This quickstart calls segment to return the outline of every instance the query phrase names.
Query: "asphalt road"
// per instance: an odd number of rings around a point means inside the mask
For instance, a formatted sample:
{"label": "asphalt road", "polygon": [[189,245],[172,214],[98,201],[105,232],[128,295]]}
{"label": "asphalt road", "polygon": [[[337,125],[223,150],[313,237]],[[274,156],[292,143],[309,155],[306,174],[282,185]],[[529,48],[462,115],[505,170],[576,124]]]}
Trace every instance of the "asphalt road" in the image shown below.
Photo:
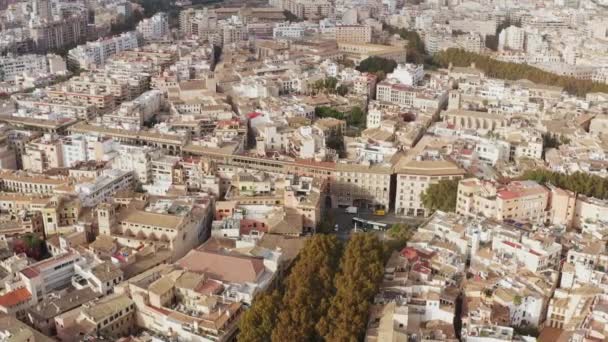
{"label": "asphalt road", "polygon": [[422,219],[416,219],[400,217],[396,216],[392,213],[388,213],[383,216],[375,216],[371,210],[361,210],[361,208],[357,214],[347,214],[344,208],[334,208],[329,210],[329,215],[338,226],[336,233],[341,239],[346,240],[349,238],[350,234],[354,232],[354,226],[352,220],[355,217],[371,221],[385,223],[390,227],[394,224],[402,223],[413,224],[417,224],[421,223]]}

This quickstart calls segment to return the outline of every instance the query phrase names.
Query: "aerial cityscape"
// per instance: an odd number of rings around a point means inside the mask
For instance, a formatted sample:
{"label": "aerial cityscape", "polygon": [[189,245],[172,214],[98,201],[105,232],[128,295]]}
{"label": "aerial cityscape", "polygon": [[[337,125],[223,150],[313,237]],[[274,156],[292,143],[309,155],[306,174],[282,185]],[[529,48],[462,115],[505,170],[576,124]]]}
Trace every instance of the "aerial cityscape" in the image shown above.
{"label": "aerial cityscape", "polygon": [[0,342],[93,341],[146,342],[608,342],[608,0],[0,0]]}

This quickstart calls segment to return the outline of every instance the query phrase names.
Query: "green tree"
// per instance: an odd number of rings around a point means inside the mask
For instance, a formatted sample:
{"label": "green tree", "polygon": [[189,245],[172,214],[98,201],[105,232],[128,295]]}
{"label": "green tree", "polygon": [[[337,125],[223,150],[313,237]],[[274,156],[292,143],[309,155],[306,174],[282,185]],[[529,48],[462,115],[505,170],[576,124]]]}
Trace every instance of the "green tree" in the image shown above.
{"label": "green tree", "polygon": [[337,87],[336,91],[339,95],[344,96],[348,93],[348,87],[345,85],[342,84]]}
{"label": "green tree", "polygon": [[325,118],[330,117],[342,120],[346,119],[344,113],[330,107],[322,106],[315,108],[315,116],[319,118]]}
{"label": "green tree", "polygon": [[447,67],[451,64],[454,66],[469,66],[473,63],[489,77],[510,80],[527,79],[535,83],[551,85],[562,87],[567,92],[579,96],[583,96],[591,92],[608,92],[608,84],[595,83],[589,80],[581,80],[571,77],[557,75],[526,64],[521,64],[499,61],[487,56],[455,48],[451,48],[444,51],[440,51],[433,56],[433,64],[442,67]]}
{"label": "green tree", "polygon": [[362,128],[364,128],[366,124],[366,116],[364,112],[360,107],[356,106],[351,109],[348,121],[349,125],[356,126]]}
{"label": "green tree", "polygon": [[330,135],[326,140],[326,146],[330,148],[336,150],[336,151],[341,158],[345,158],[345,152],[344,139],[342,135]]}
{"label": "green tree", "polygon": [[361,72],[366,72],[375,73],[381,71],[387,74],[392,72],[396,68],[397,64],[394,60],[387,59],[385,58],[372,56],[365,59],[361,61],[359,65],[356,69]]}
{"label": "green tree", "polygon": [[340,273],[335,277],[336,295],[332,298],[327,314],[317,323],[317,329],[320,335],[327,341],[353,341],[362,340],[367,324],[369,310],[372,299],[377,292],[384,273],[383,246],[375,235],[358,233],[353,235],[346,246],[345,250],[340,262]]}
{"label": "green tree", "polygon": [[563,189],[569,190],[576,193],[601,199],[608,199],[608,179],[599,176],[581,172],[577,172],[570,174],[566,174],[540,169],[535,170],[528,170],[522,175],[521,179],[535,181],[541,184],[551,184]]}
{"label": "green tree", "polygon": [[442,180],[437,183],[431,184],[421,196],[423,204],[428,210],[432,211],[439,210],[449,212],[455,211],[457,198],[458,180]]}
{"label": "green tree", "polygon": [[518,326],[514,327],[514,330],[517,335],[523,336],[527,336],[538,337],[540,334],[539,329],[531,325],[520,325],[522,326]]}
{"label": "green tree", "polygon": [[249,342],[270,341],[273,329],[276,323],[278,312],[281,302],[281,295],[277,289],[269,293],[262,293],[256,297],[250,309],[244,313],[239,323],[239,329],[238,342]]}
{"label": "green tree", "polygon": [[327,77],[324,81],[324,88],[331,92],[332,92],[336,89],[338,81],[335,77]]}
{"label": "green tree", "polygon": [[330,300],[335,292],[333,280],[338,268],[341,252],[341,244],[335,235],[315,235],[307,242],[307,246],[303,250],[285,282],[285,291],[280,312],[278,316],[278,322],[272,334],[272,341],[278,342],[287,341],[320,341],[321,339],[316,330],[315,325],[321,317],[325,316]]}

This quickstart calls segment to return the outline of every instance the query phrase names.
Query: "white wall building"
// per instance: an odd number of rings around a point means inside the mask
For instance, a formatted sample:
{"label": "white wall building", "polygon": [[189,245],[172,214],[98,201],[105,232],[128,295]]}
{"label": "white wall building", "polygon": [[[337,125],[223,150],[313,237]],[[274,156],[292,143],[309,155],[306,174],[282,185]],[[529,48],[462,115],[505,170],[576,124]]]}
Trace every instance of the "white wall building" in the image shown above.
{"label": "white wall building", "polygon": [[121,145],[117,148],[118,156],[113,161],[112,168],[124,171],[133,171],[140,183],[146,184],[152,181],[152,160],[159,158],[162,154],[160,150],[149,146],[139,146]]}
{"label": "white wall building", "polygon": [[84,207],[93,207],[109,198],[119,191],[127,188],[131,186],[133,182],[134,175],[132,171],[125,171],[114,169],[107,170],[92,182],[87,182],[76,184],[75,191],[81,200]]}
{"label": "white wall building", "polygon": [[523,51],[525,46],[525,37],[526,35],[524,29],[514,26],[510,26],[507,28],[502,30],[499,35],[499,51],[508,50],[512,50]]}
{"label": "white wall building", "polygon": [[143,19],[137,26],[136,30],[141,33],[145,40],[153,40],[160,39],[164,38],[168,36],[170,32],[169,25],[168,16],[165,12],[160,12],[149,18]]}
{"label": "white wall building", "polygon": [[388,74],[387,78],[393,78],[398,80],[402,84],[410,86],[414,86],[423,80],[424,76],[424,68],[422,64],[414,64],[408,63],[406,64],[399,64],[392,73]]}
{"label": "white wall building", "polygon": [[130,31],[113,37],[99,40],[81,45],[69,51],[68,58],[68,63],[84,69],[94,69],[104,65],[104,64],[108,58],[115,54],[123,51],[138,48],[140,42],[139,33],[135,31]]}

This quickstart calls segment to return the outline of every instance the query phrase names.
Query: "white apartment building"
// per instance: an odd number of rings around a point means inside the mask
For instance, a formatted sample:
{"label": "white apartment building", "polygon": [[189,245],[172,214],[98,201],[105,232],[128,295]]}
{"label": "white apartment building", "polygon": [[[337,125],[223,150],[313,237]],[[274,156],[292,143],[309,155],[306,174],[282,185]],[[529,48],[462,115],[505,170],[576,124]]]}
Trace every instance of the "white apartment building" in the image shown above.
{"label": "white apartment building", "polygon": [[424,66],[421,64],[414,64],[408,63],[406,64],[400,64],[395,68],[393,72],[387,75],[387,78],[392,78],[398,80],[402,84],[410,86],[415,86],[419,84],[423,80],[424,76]]}
{"label": "white apartment building", "polygon": [[510,50],[523,51],[525,46],[525,39],[526,35],[525,30],[516,26],[510,26],[502,30],[499,35],[499,51]]}
{"label": "white apartment building", "polygon": [[106,61],[113,55],[120,52],[133,49],[138,48],[140,44],[139,33],[136,31],[130,31],[113,37],[105,39],[101,39],[93,42],[88,42],[69,51],[68,56],[68,63],[83,69],[95,69],[104,65]]}
{"label": "white apartment building", "polygon": [[[63,64],[63,70],[61,70],[59,62],[55,59],[63,60],[60,56],[54,55],[41,55],[29,54],[16,56],[10,54],[6,56],[0,57],[0,81],[13,81],[18,77],[25,75],[29,75],[39,77],[54,73],[65,72],[65,61]],[[51,66],[53,66],[53,70],[51,70]]]}
{"label": "white apartment building", "polygon": [[159,149],[148,146],[142,146],[120,145],[117,149],[118,156],[112,161],[112,168],[124,171],[133,171],[136,179],[142,184],[147,184],[152,182],[152,161],[159,158],[162,154],[161,150]]}
{"label": "white apartment building", "polygon": [[94,181],[76,184],[75,188],[75,192],[82,201],[82,205],[86,207],[93,207],[108,199],[119,191],[131,187],[134,175],[132,171],[124,171],[116,169],[110,169],[103,172],[101,176],[97,177]]}
{"label": "white apartment building", "polygon": [[92,135],[78,134],[73,134],[63,138],[61,141],[61,145],[63,158],[63,163],[65,167],[71,167],[80,162],[92,160],[101,161],[110,159],[110,154],[114,148],[114,143],[112,139]]}
{"label": "white apartment building", "polygon": [[297,23],[286,22],[282,23],[277,23],[273,29],[273,39],[300,39],[304,37],[306,31],[306,27],[301,23]]}
{"label": "white apartment building", "polygon": [[32,301],[35,303],[41,301],[47,294],[70,286],[72,276],[75,274],[75,264],[82,264],[88,261],[75,251],[71,251],[36,263],[20,271],[19,273],[21,280],[32,296]]}
{"label": "white apartment building", "polygon": [[422,195],[428,188],[431,184],[435,184],[442,180],[461,179],[465,172],[455,164],[451,162],[443,160],[427,160],[425,161],[410,161],[397,171],[397,177],[395,207],[395,213],[398,215],[426,217],[432,213],[423,205],[422,199]]}
{"label": "white apartment building", "polygon": [[149,18],[143,19],[137,26],[136,30],[143,35],[144,40],[155,40],[165,38],[169,35],[170,31],[169,26],[169,22],[167,13],[160,12]]}

